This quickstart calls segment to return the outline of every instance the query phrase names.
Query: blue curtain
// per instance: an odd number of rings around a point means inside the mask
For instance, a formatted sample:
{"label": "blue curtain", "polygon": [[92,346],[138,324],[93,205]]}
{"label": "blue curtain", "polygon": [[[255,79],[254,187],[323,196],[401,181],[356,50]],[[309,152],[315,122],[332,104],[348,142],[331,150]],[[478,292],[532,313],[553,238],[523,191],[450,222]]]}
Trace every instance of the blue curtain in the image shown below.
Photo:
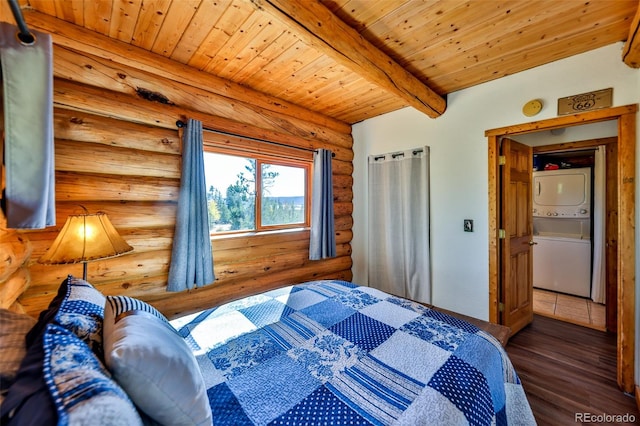
{"label": "blue curtain", "polygon": [[309,258],[311,260],[317,260],[336,256],[335,228],[334,223],[333,195],[332,174],[332,152],[324,149],[319,149],[314,154],[313,183],[313,188],[311,214],[311,224]]}
{"label": "blue curtain", "polygon": [[4,114],[4,147],[0,145],[0,158],[4,149],[6,192],[3,202],[8,228],[39,229],[56,224],[53,113],[53,52],[51,35],[35,31],[30,31],[37,37],[32,45],[25,45],[17,38],[18,28],[6,22],[0,22],[0,60],[3,90]]}
{"label": "blue curtain", "polygon": [[180,291],[202,286],[214,282],[213,261],[208,221],[203,153],[202,122],[190,118],[183,136],[182,157],[182,169],[175,230],[168,282],[168,291]]}

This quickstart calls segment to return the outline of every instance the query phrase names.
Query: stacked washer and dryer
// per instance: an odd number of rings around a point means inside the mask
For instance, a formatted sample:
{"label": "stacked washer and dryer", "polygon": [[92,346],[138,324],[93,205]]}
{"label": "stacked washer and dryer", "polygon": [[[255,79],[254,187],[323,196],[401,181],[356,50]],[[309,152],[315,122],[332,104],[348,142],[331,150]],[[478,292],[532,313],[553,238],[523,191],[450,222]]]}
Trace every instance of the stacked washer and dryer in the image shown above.
{"label": "stacked washer and dryer", "polygon": [[591,237],[591,168],[583,168],[537,171],[533,173],[533,229],[534,233],[533,272],[533,287],[584,297],[591,297],[591,262],[592,256]]}

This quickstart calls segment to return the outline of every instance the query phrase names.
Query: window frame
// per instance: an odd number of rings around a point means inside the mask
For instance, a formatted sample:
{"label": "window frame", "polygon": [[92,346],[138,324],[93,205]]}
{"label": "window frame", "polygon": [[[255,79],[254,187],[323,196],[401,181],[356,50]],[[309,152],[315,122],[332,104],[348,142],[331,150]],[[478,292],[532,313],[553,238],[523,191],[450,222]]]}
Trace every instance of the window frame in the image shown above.
{"label": "window frame", "polygon": [[[250,159],[256,161],[255,191],[256,193],[254,205],[255,229],[212,232],[209,233],[212,238],[217,237],[231,236],[241,234],[243,235],[277,231],[289,231],[299,229],[309,229],[311,221],[311,201],[313,160],[311,151],[306,159],[301,156],[297,158],[281,155],[259,153],[247,150],[236,149],[229,147],[220,147],[210,144],[204,145],[204,153],[211,153],[238,157]],[[304,223],[287,224],[277,225],[262,225],[262,165],[265,164],[301,168],[304,170],[306,183],[305,186],[305,206]],[[205,169],[205,176],[207,172]]]}

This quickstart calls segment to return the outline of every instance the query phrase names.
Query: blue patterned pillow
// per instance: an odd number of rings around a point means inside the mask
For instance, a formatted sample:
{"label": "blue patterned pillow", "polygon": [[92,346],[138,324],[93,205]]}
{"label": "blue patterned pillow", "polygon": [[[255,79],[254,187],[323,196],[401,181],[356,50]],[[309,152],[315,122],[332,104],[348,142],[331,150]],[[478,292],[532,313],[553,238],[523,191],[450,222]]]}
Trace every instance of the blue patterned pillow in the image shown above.
{"label": "blue patterned pillow", "polygon": [[173,330],[173,328],[164,315],[155,308],[147,303],[138,299],[126,296],[110,296],[106,299],[113,312],[113,321],[117,322],[125,316],[132,315],[144,312],[153,315]]}
{"label": "blue patterned pillow", "polygon": [[105,298],[103,294],[87,282],[69,275],[67,279],[67,290],[53,322],[72,332],[82,340],[88,344],[101,360],[103,360],[102,329],[103,327]]}
{"label": "blue patterned pillow", "polygon": [[44,353],[44,378],[53,399],[58,415],[58,425],[81,424],[103,424],[127,426],[132,425],[143,425],[135,407],[123,389],[112,379],[108,371],[85,342],[72,332],[55,324],[49,324],[46,328],[43,341]]}

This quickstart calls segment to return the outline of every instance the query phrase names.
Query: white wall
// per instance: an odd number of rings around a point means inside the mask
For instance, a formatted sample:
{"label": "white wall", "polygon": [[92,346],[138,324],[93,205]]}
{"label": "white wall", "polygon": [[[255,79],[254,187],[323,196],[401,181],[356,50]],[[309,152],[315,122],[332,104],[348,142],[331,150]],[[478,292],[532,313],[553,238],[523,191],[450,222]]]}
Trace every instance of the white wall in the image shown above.
{"label": "white wall", "polygon": [[[440,118],[432,119],[409,107],[353,125],[354,147],[354,198],[353,281],[360,284],[367,285],[367,156],[427,145],[431,147],[431,221],[433,304],[482,319],[488,319],[488,157],[485,130],[557,117],[557,98],[613,87],[613,106],[619,106],[640,102],[640,72],[626,66],[621,60],[622,42],[457,92],[449,94],[447,111]],[[522,106],[528,101],[536,98],[544,100],[543,110],[533,118],[522,115]],[[474,233],[463,232],[463,222],[466,218],[474,220]],[[636,266],[640,271],[640,260]],[[637,294],[640,301],[640,288]]]}

